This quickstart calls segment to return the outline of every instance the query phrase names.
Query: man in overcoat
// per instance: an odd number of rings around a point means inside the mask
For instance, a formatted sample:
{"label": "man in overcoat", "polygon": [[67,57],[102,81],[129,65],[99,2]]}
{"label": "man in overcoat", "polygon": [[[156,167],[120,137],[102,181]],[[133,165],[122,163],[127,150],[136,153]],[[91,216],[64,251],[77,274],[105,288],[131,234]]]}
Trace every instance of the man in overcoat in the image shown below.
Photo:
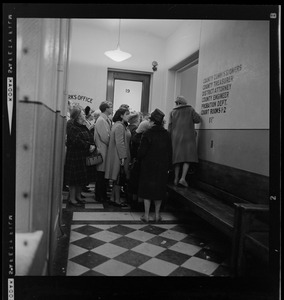
{"label": "man in overcoat", "polygon": [[97,120],[95,124],[94,137],[96,146],[98,147],[98,151],[102,154],[103,160],[102,164],[97,165],[97,173],[95,191],[95,197],[96,201],[103,202],[107,201],[107,183],[105,179],[105,169],[106,157],[109,143],[111,127],[111,121],[109,117],[112,113],[112,107],[108,101],[105,101],[100,104],[99,108],[101,113]]}

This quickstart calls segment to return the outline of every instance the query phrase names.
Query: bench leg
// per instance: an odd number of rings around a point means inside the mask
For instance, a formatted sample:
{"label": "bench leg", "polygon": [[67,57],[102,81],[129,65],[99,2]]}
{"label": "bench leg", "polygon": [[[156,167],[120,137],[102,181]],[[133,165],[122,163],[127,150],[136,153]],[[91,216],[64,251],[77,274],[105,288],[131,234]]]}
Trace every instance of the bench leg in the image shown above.
{"label": "bench leg", "polygon": [[247,226],[248,218],[247,214],[245,213],[244,209],[236,204],[235,206],[234,223],[234,228],[232,246],[232,250],[231,263],[233,274],[234,277],[238,277],[244,275],[245,267],[244,245],[245,235],[245,230]]}

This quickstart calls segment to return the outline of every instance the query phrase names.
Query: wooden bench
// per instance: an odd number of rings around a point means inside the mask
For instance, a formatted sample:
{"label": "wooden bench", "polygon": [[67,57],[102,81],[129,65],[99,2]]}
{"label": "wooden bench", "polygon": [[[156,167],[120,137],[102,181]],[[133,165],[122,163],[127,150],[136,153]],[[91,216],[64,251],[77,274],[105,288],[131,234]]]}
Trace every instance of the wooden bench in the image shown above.
{"label": "wooden bench", "polygon": [[236,274],[237,275],[244,275],[246,270],[245,269],[245,264],[246,252],[252,253],[260,259],[267,265],[269,264],[269,227],[267,223],[261,220],[265,219],[267,221],[269,213],[269,205],[253,204],[235,203],[234,226],[233,246],[232,261]]}
{"label": "wooden bench", "polygon": [[245,269],[245,255],[246,251],[249,251],[261,258],[263,261],[268,262],[268,254],[269,250],[268,243],[268,226],[264,221],[257,218],[257,215],[269,212],[268,205],[256,204],[250,204],[243,200],[244,203],[227,202],[223,201],[209,193],[192,187],[187,188],[176,186],[170,183],[168,185],[169,197],[184,201],[191,211],[209,223],[230,238],[232,242],[231,268],[234,276],[240,276],[244,275]]}

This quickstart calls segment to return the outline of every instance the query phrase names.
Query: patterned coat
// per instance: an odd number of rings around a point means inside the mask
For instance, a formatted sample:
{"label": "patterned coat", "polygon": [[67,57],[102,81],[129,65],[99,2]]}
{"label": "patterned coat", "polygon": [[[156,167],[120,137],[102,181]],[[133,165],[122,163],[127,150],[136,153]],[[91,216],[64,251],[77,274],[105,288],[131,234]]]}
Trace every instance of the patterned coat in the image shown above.
{"label": "patterned coat", "polygon": [[132,134],[130,142],[131,163],[130,167],[129,168],[129,172],[130,178],[129,176],[128,186],[129,192],[133,194],[137,194],[138,190],[139,179],[140,169],[140,163],[138,159],[137,160],[138,151],[140,144],[143,132],[139,133],[136,132]]}
{"label": "patterned coat", "polygon": [[168,177],[168,172],[171,166],[172,153],[172,149],[170,136],[167,130],[161,126],[155,125],[143,133],[140,146],[138,150],[138,159],[140,162],[140,172],[139,181],[138,196],[145,199],[154,200],[163,200],[166,196]]}
{"label": "patterned coat", "polygon": [[90,154],[89,149],[91,144],[94,144],[94,141],[89,131],[85,125],[81,125],[75,121],[73,122],[69,122],[67,128],[67,138],[66,145],[67,147],[65,164],[64,173],[66,184],[70,186],[78,185],[82,186],[89,183],[88,172],[86,164],[86,157]]}
{"label": "patterned coat", "polygon": [[126,174],[128,174],[128,168],[130,160],[130,151],[129,146],[131,134],[130,132],[121,121],[116,121],[112,127],[110,136],[110,140],[107,155],[105,173],[105,179],[117,180],[118,175],[120,170],[120,159],[124,158],[125,160],[124,164],[125,168]]}
{"label": "patterned coat", "polygon": [[173,164],[185,162],[198,162],[198,158],[197,151],[195,130],[194,123],[201,123],[201,118],[190,105],[182,105],[174,108],[171,112],[169,118],[169,124],[168,129],[171,135],[172,144],[173,152]]}
{"label": "patterned coat", "polygon": [[107,116],[103,113],[102,113],[97,120],[95,124],[94,136],[95,142],[98,148],[98,149],[102,155],[103,159],[103,163],[97,165],[97,171],[105,172],[106,159],[109,142],[110,136],[111,126],[111,122]]}

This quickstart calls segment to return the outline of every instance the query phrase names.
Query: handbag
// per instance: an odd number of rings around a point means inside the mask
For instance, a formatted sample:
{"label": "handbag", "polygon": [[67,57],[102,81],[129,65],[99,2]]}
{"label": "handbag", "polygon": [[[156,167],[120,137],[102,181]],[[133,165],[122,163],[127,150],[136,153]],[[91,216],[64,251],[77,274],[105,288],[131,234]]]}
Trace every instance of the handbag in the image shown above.
{"label": "handbag", "polygon": [[93,151],[91,155],[87,157],[86,158],[86,165],[88,166],[92,166],[100,164],[103,162],[103,158],[101,153],[98,153],[96,149],[95,151]]}
{"label": "handbag", "polygon": [[120,171],[116,182],[116,185],[121,186],[125,186],[127,182],[127,179],[125,171],[124,166],[121,165],[120,167]]}

